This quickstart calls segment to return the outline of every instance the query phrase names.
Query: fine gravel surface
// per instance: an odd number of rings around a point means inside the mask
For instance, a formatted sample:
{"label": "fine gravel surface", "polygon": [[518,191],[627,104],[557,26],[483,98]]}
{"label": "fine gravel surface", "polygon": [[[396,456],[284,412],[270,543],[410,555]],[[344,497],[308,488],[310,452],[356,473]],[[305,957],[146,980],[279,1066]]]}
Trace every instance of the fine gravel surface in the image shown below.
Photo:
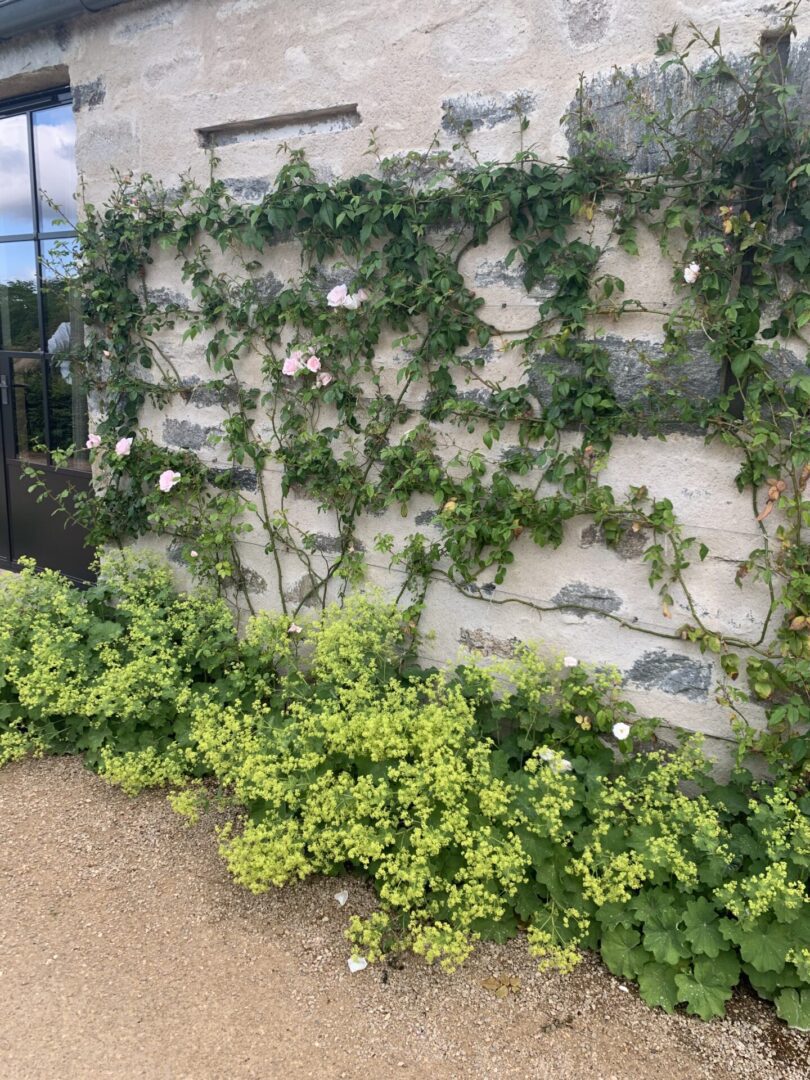
{"label": "fine gravel surface", "polygon": [[[522,941],[481,948],[463,968],[449,977],[413,959],[352,974],[347,970],[348,947],[342,935],[352,912],[367,912],[374,901],[368,888],[351,879],[320,879],[255,897],[231,883],[217,851],[211,819],[189,829],[158,793],[130,799],[90,774],[74,758],[19,762],[0,771],[0,1074],[1,1080],[135,1078],[178,1080],[247,1080],[251,1078],[529,1078],[537,1080],[809,1080],[810,1037],[786,1030],[770,1008],[743,993],[734,998],[727,1019],[710,1023],[651,1010],[592,958],[569,977],[539,975]],[[517,980],[504,998],[496,996],[492,977]],[[345,887],[350,899],[341,909],[333,895]]]}

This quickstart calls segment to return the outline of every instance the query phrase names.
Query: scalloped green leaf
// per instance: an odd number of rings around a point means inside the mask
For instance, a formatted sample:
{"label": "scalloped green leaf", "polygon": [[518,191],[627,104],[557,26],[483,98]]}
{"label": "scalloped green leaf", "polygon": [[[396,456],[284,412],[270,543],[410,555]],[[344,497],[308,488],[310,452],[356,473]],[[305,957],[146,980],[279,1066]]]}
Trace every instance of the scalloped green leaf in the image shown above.
{"label": "scalloped green leaf", "polygon": [[661,1007],[668,1013],[672,1013],[680,999],[678,987],[676,983],[676,970],[668,965],[655,962],[651,962],[644,965],[638,975],[638,982],[640,994],[645,1003],[654,1007]]}
{"label": "scalloped green leaf", "polygon": [[633,980],[649,956],[641,946],[641,936],[637,931],[623,926],[617,926],[604,932],[600,944],[600,953],[608,969],[615,975]]}
{"label": "scalloped green leaf", "polygon": [[653,955],[656,961],[664,964],[675,965],[689,954],[680,925],[681,919],[680,913],[674,909],[665,908],[645,922],[643,939],[644,945]]}
{"label": "scalloped green leaf", "polygon": [[677,973],[675,979],[681,1001],[686,1003],[688,1012],[705,1020],[724,1015],[726,1002],[730,999],[733,988],[739,976],[739,965],[731,953],[724,953],[722,962],[705,958],[696,960],[691,972]]}
{"label": "scalloped green leaf", "polygon": [[789,1027],[802,1031],[810,1031],[810,989],[799,990],[793,989],[785,989],[775,999],[776,1010],[779,1017],[787,1023]]}
{"label": "scalloped green leaf", "polygon": [[784,968],[787,954],[793,946],[795,940],[789,925],[772,921],[763,925],[761,921],[752,929],[739,934],[738,942],[742,958],[760,972],[781,972]]}
{"label": "scalloped green leaf", "polygon": [[683,919],[684,925],[684,938],[692,946],[692,950],[697,954],[715,958],[726,949],[726,943],[719,929],[717,908],[704,897],[700,897],[687,904]]}

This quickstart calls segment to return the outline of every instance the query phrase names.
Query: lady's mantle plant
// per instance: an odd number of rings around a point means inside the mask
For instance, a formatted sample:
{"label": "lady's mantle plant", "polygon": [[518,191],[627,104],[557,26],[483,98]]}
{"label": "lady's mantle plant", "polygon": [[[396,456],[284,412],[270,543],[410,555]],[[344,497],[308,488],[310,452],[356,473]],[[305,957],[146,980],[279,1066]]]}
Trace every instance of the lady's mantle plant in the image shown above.
{"label": "lady's mantle plant", "polygon": [[722,1014],[735,986],[745,979],[790,1025],[810,1030],[810,795],[797,793],[789,770],[761,783],[739,769],[724,786],[713,780],[698,739],[685,736],[678,748],[654,749],[655,723],[636,717],[609,672],[593,673],[570,657],[550,662],[525,645],[512,661],[485,668],[469,660],[452,673],[427,672],[413,665],[414,627],[407,611],[358,593],[300,625],[281,614],[256,616],[240,640],[223,600],[172,593],[167,570],[139,555],[107,560],[97,586],[82,593],[56,574],[29,569],[5,587],[0,619],[0,758],[78,750],[108,780],[133,794],[146,786],[170,786],[173,806],[194,820],[207,805],[224,801],[238,812],[221,831],[221,850],[236,880],[257,892],[314,874],[353,873],[374,885],[379,907],[367,918],[350,917],[349,933],[356,963],[408,949],[452,969],[482,940],[504,941],[522,930],[542,966],[570,970],[583,946],[596,949],[616,976],[637,981],[644,1001],[672,1012],[679,1004],[703,1019]]}

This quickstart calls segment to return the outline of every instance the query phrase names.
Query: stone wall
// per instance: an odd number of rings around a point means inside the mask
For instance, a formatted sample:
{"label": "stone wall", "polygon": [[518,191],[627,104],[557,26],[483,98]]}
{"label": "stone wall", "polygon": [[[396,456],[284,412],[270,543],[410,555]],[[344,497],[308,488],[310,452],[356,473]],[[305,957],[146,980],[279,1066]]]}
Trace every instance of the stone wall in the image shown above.
{"label": "stone wall", "polygon": [[[110,187],[110,168],[148,172],[172,187],[181,171],[206,179],[210,145],[220,158],[219,174],[241,201],[260,200],[280,166],[279,146],[302,147],[323,178],[370,170],[367,147],[372,130],[385,157],[434,146],[447,149],[463,165],[464,151],[453,151],[459,124],[469,123],[471,145],[484,160],[507,159],[520,147],[513,104],[518,100],[532,122],[524,137],[550,161],[566,156],[570,131],[559,119],[571,107],[581,71],[595,116],[641,170],[649,167],[648,153],[610,78],[614,65],[634,71],[652,101],[687,92],[651,62],[656,35],[676,21],[721,25],[726,49],[748,52],[776,17],[775,6],[751,0],[721,0],[709,5],[680,0],[509,0],[496,4],[457,0],[362,0],[344,7],[311,0],[136,0],[115,10],[0,45],[0,99],[70,81],[78,123],[77,157],[89,201],[101,203]],[[464,647],[502,656],[517,639],[535,639],[590,661],[617,664],[639,708],[711,735],[719,749],[730,734],[727,715],[713,700],[718,674],[711,659],[690,646],[637,631],[669,631],[689,616],[682,596],[668,617],[647,583],[643,536],[630,531],[615,550],[608,549],[591,522],[573,521],[559,550],[537,549],[526,536],[518,540],[515,563],[502,586],[483,583],[463,594],[442,582],[432,585],[425,619],[430,657],[447,661]],[[680,430],[664,442],[639,436],[618,440],[603,478],[619,493],[643,483],[655,497],[670,497],[687,533],[706,541],[712,554],[687,572],[702,615],[721,631],[754,635],[769,604],[765,589],[734,581],[738,563],[760,541],[749,492],[738,493],[732,481],[739,465],[732,451]],[[519,369],[508,335],[533,323],[542,289],[526,296],[517,266],[506,267],[507,238],[495,231],[487,246],[469,249],[460,268],[485,301],[483,314],[503,332],[485,351],[487,377],[505,377]],[[179,331],[162,342],[190,389],[189,400],[143,419],[158,442],[196,449],[214,469],[229,468],[222,449],[212,444],[228,403],[205,387],[204,343],[181,343]],[[638,314],[623,318],[621,326],[603,327],[618,396],[634,394],[661,365],[661,316]],[[661,259],[654,237],[641,235],[641,258],[608,251],[603,268],[625,278],[627,293],[664,312],[674,301],[671,266]],[[372,548],[375,533],[431,532],[432,503],[412,503],[407,521],[396,514],[364,523],[360,538],[368,553],[370,579],[391,588],[393,575]],[[315,536],[319,559],[335,557],[335,525],[295,494],[287,501],[291,515]],[[243,542],[255,604],[277,607],[278,597],[262,542]],[[265,258],[262,278],[270,292],[299,271],[299,250],[291,243],[277,245]],[[696,339],[692,365],[679,376],[685,393],[704,396],[717,389],[718,374]],[[147,285],[157,303],[187,296],[171,257],[163,256],[150,269]],[[807,44],[794,45],[791,56],[805,95]],[[286,589],[291,598],[307,591],[300,569],[291,566]],[[450,427],[442,433],[449,456],[465,436]],[[519,603],[525,598],[561,609],[541,615]],[[494,462],[509,448],[508,430],[489,454]],[[247,491],[255,487],[255,475],[240,469],[237,479]],[[392,345],[387,356],[393,378],[402,357]],[[269,470],[270,489],[280,499],[280,476]],[[799,363],[799,351],[784,350],[786,368]],[[810,34],[807,10],[799,24],[800,42]],[[607,614],[619,615],[634,628],[621,629]]]}

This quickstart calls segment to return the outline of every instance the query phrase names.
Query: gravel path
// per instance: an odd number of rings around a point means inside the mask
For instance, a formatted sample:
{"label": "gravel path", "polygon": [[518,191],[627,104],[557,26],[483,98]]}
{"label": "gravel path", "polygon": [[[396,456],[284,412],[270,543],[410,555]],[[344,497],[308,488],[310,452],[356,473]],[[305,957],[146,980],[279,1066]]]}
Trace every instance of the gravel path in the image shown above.
{"label": "gravel path", "polygon": [[[769,1010],[747,996],[734,1001],[729,1019],[708,1024],[651,1011],[593,960],[568,977],[538,976],[522,942],[482,948],[462,970],[449,977],[412,959],[400,967],[376,967],[350,975],[343,932],[350,912],[369,910],[371,894],[354,880],[318,880],[255,898],[231,883],[217,854],[210,821],[188,829],[159,794],[130,799],[86,772],[77,760],[47,760],[13,764],[0,772],[0,1074],[3,1080],[60,1080],[114,1078],[233,1080],[288,1078],[530,1078],[534,1080],[809,1080],[810,1037],[786,1031]],[[519,990],[502,999],[480,984],[494,975],[519,978]],[[341,886],[349,889],[350,901],[341,910],[332,897]]]}

